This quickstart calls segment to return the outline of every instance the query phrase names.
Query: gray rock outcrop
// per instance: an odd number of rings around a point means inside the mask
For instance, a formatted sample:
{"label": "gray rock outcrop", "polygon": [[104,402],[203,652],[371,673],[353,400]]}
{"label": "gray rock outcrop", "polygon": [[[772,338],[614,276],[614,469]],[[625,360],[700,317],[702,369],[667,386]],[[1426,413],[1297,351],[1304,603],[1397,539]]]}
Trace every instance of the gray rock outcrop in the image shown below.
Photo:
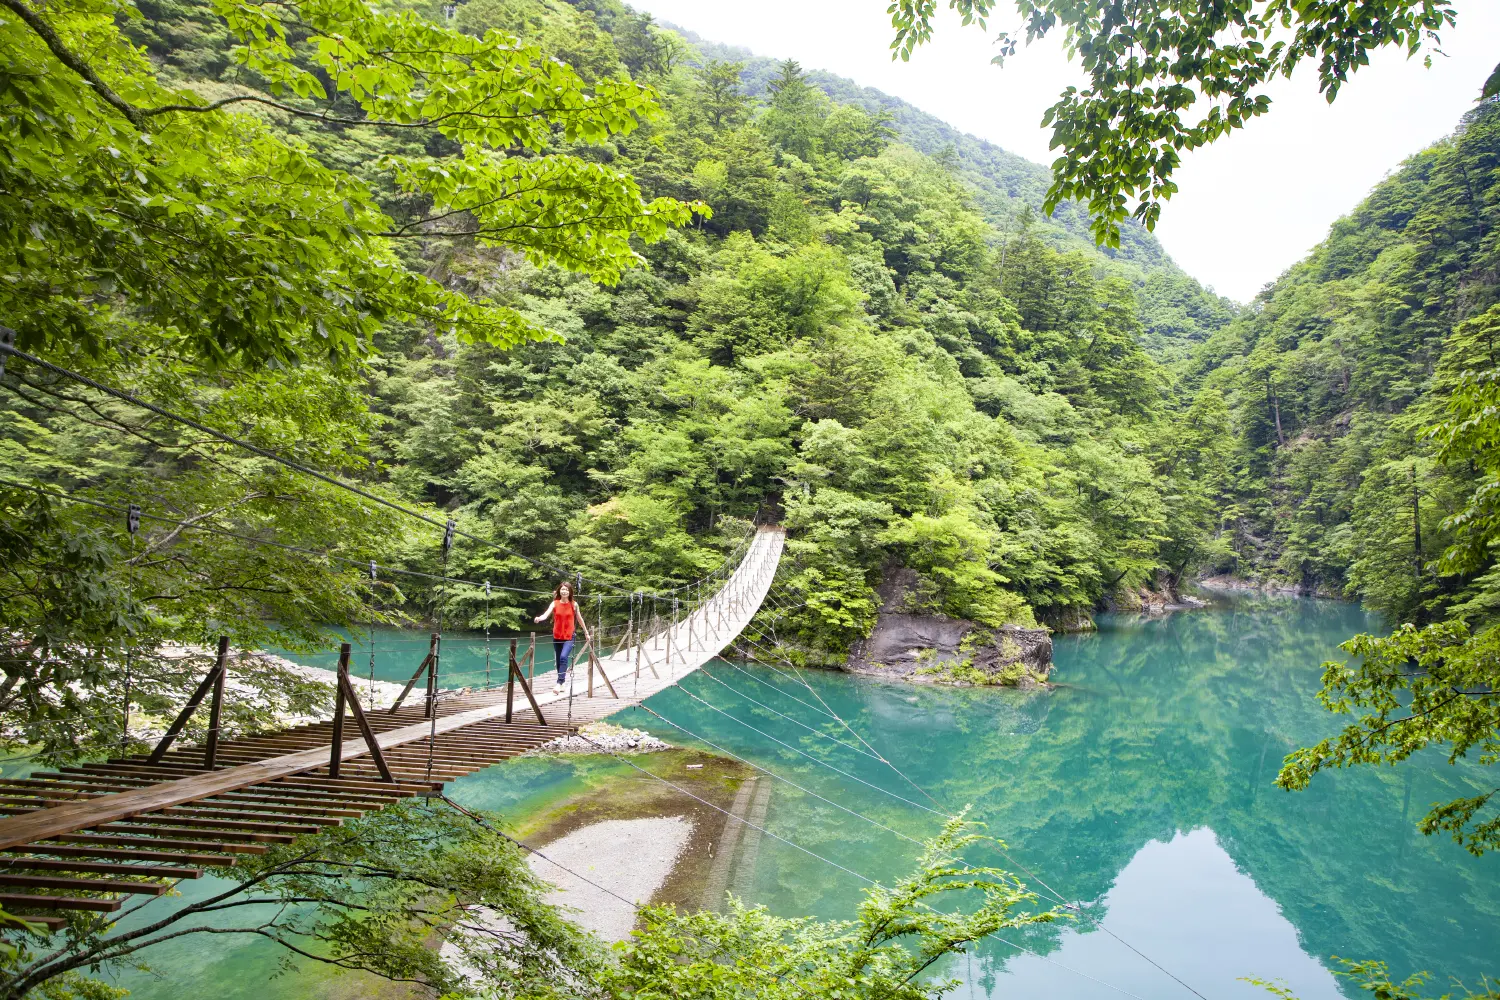
{"label": "gray rock outcrop", "polygon": [[919,682],[1032,687],[1043,685],[1051,668],[1052,642],[1048,629],[1008,625],[992,629],[972,621],[913,611],[910,599],[917,585],[916,573],[904,568],[889,570],[878,591],[883,603],[872,635],[852,648],[844,670]]}

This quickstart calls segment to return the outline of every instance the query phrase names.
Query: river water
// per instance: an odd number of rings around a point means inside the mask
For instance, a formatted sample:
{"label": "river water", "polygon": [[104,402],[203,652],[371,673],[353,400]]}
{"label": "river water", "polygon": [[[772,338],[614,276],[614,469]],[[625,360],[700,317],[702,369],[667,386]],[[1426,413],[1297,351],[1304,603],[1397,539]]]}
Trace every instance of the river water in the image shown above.
{"label": "river water", "polygon": [[[1398,977],[1419,969],[1466,983],[1500,971],[1500,857],[1472,858],[1447,838],[1421,836],[1413,825],[1431,803],[1489,788],[1484,769],[1428,753],[1397,769],[1363,769],[1320,775],[1308,792],[1284,793],[1272,783],[1283,755],[1335,731],[1338,721],[1315,703],[1321,661],[1337,654],[1338,641],[1381,625],[1351,604],[1259,597],[1234,599],[1223,609],[1151,618],[1105,616],[1096,634],[1056,637],[1054,690],[1039,692],[911,686],[823,672],[795,675],[722,663],[651,699],[650,707],[682,728],[776,772],[847,809],[920,840],[937,830],[940,810],[965,807],[1009,850],[974,849],[969,859],[1014,870],[1038,892],[1081,904],[1083,916],[990,941],[941,970],[964,981],[956,997],[1143,998],[1203,996],[1215,1000],[1269,996],[1243,979],[1281,980],[1303,1000],[1356,995],[1333,976],[1334,956],[1385,959]],[[889,881],[911,868],[915,847],[865,820],[781,782],[774,782],[754,852],[745,852],[731,884],[749,900],[786,915],[850,916],[863,884],[850,872]],[[617,762],[525,759],[503,764],[452,784],[454,797],[522,822],[526,813],[579,788],[642,775]],[[313,995],[296,975],[265,983],[274,955],[212,937],[193,946],[191,976],[204,994],[265,1000]],[[161,980],[125,977],[138,997],[183,996],[171,955],[156,961]],[[683,744],[694,741],[642,710],[617,718]],[[820,709],[819,696],[895,766],[874,759]]]}

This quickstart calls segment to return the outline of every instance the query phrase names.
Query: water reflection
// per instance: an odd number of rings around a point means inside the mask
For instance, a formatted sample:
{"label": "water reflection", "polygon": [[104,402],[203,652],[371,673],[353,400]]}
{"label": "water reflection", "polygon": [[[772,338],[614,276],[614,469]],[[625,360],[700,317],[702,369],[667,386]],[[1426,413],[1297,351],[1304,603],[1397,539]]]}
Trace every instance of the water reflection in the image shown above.
{"label": "water reflection", "polygon": [[[811,675],[809,683],[910,778],[947,808],[973,803],[974,816],[1009,843],[1011,857],[975,857],[1013,868],[1024,864],[1066,899],[1085,902],[1124,938],[1215,1000],[1255,992],[1236,977],[1285,978],[1307,997],[1338,995],[1324,967],[1332,954],[1385,958],[1400,972],[1423,968],[1473,981],[1494,969],[1500,930],[1500,860],[1472,858],[1446,839],[1420,837],[1411,823],[1429,803],[1480,789],[1480,769],[1426,756],[1400,769],[1351,771],[1321,777],[1307,793],[1285,794],[1270,783],[1284,754],[1336,728],[1314,699],[1322,660],[1336,655],[1339,640],[1379,625],[1349,605],[1290,599],[1237,601],[1229,610],[1144,620],[1106,619],[1097,635],[1059,637],[1055,691],[1035,694],[900,686],[832,674]],[[684,687],[807,755],[787,751],[671,690],[650,703],[672,720],[911,836],[931,834],[939,819],[894,797],[926,802],[901,775],[759,709],[719,684],[694,677]],[[889,879],[909,867],[911,845],[780,784],[768,814],[772,831],[871,877]],[[769,841],[760,854],[751,895],[782,913],[846,914],[859,895],[855,880],[792,849]],[[1024,944],[1092,976],[1129,980],[1152,996],[1190,995],[1104,934],[1053,925],[1027,935]],[[1094,996],[1090,983],[997,943],[946,971],[973,978],[980,992],[1045,981],[1049,995]],[[757,684],[756,698],[836,735],[840,727]],[[812,701],[796,679],[755,668],[761,680]],[[809,760],[817,757],[893,793],[881,795]],[[753,682],[726,671],[720,678],[748,692]],[[642,712],[633,723],[661,726]]]}
{"label": "water reflection", "polygon": [[[1305,952],[1296,929],[1280,910],[1234,862],[1211,830],[1200,829],[1144,845],[1124,868],[1102,902],[1103,926],[1116,936],[1083,928],[1063,930],[1053,951],[1045,956],[1020,954],[1006,962],[1003,977],[975,977],[954,996],[969,998],[1018,996],[1097,1000],[1119,997],[1121,989],[1142,997],[1194,997],[1188,986],[1217,1000],[1264,1000],[1268,993],[1233,976],[1260,977],[1269,969],[1302,1000],[1336,1000],[1340,995],[1335,976]],[[1147,955],[1166,954],[1174,957],[1168,968],[1181,984],[1121,943],[1151,942]]]}

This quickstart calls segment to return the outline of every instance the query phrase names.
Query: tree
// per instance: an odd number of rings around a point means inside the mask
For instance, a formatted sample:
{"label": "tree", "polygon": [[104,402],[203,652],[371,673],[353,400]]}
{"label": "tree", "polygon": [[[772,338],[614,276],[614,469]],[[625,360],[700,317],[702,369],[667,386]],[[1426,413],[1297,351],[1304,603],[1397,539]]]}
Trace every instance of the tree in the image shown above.
{"label": "tree", "polygon": [[[1044,205],[1047,214],[1069,199],[1086,202],[1093,217],[1092,231],[1097,243],[1119,247],[1121,222],[1129,215],[1153,229],[1163,205],[1177,190],[1173,175],[1183,152],[1212,143],[1271,110],[1267,87],[1279,76],[1288,77],[1303,60],[1316,60],[1320,90],[1332,104],[1342,87],[1375,50],[1394,45],[1413,55],[1438,45],[1440,31],[1457,23],[1452,0],[1382,0],[1365,4],[1299,3],[1292,0],[1232,0],[1207,7],[1192,0],[1153,0],[1129,6],[1095,0],[1016,0],[1028,45],[1062,28],[1070,54],[1077,56],[1090,81],[1084,89],[1069,87],[1043,117],[1042,125],[1053,128],[1052,148],[1060,150]],[[898,0],[890,5],[893,58],[908,59],[915,48],[930,39],[937,0]],[[1000,5],[999,0],[949,0],[948,7],[982,29]],[[1019,38],[1002,31],[997,64],[1016,52]]]}
{"label": "tree", "polygon": [[743,121],[748,109],[749,103],[741,88],[741,76],[745,68],[745,63],[711,60],[696,71],[699,83],[699,100],[714,130],[736,127]]}
{"label": "tree", "polygon": [[[504,346],[547,335],[510,307],[455,291],[400,263],[399,245],[432,236],[476,240],[611,282],[639,262],[629,238],[653,240],[688,220],[694,208],[671,199],[644,200],[632,178],[595,161],[551,151],[554,141],[591,142],[627,133],[656,112],[650,89],[629,80],[600,80],[591,89],[568,67],[496,30],[474,38],[405,12],[317,0],[277,6],[222,0],[214,8],[243,47],[236,51],[244,72],[271,92],[246,90],[212,101],[164,86],[114,22],[115,8],[7,0],[0,12],[0,39],[9,57],[0,122],[0,225],[4,270],[18,277],[0,287],[0,306],[25,349],[102,354],[128,321],[177,350],[216,362],[358,357],[383,323],[411,321]],[[266,127],[250,108],[267,109],[329,129],[355,126],[426,136],[445,153],[392,155],[384,163],[400,192],[431,207],[398,224],[381,209],[368,185],[319,161],[306,146]]]}
{"label": "tree", "polygon": [[781,149],[805,161],[810,160],[819,149],[822,120],[826,114],[826,98],[809,83],[805,73],[795,60],[788,59],[778,67],[778,75],[769,82],[770,105],[762,119],[762,126],[768,138]]}

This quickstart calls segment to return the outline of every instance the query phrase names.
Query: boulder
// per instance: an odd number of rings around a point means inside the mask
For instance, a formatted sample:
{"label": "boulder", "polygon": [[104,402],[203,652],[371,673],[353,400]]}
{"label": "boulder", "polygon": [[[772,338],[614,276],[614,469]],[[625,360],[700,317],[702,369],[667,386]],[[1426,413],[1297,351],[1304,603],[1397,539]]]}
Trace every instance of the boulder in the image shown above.
{"label": "boulder", "polygon": [[872,635],[852,648],[844,670],[918,682],[1034,687],[1043,685],[1051,668],[1052,642],[1048,629],[1008,625],[993,629],[972,621],[913,610],[911,598],[916,591],[916,573],[904,568],[889,570],[878,591],[883,603]]}

